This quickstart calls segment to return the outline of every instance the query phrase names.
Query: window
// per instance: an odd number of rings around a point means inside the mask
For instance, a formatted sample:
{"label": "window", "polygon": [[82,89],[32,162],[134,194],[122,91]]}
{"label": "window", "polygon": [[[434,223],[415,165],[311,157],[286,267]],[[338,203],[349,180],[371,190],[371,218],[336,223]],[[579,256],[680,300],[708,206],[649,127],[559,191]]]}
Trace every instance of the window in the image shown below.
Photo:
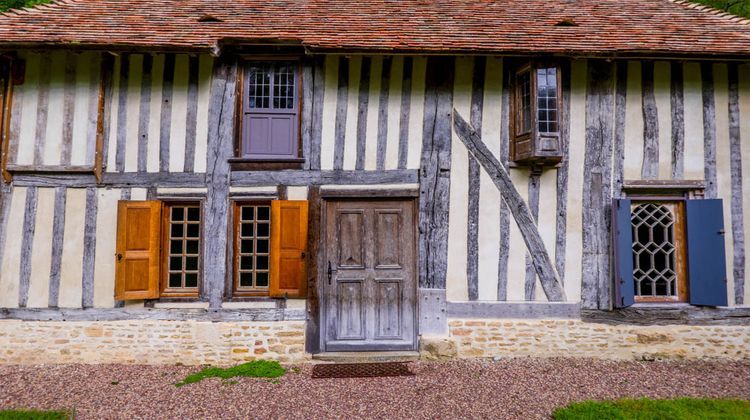
{"label": "window", "polygon": [[663,194],[660,196],[614,200],[612,228],[614,238],[615,292],[615,307],[625,307],[637,303],[661,303],[688,302],[695,305],[722,306],[727,305],[727,296],[722,204],[722,200],[673,198]]}
{"label": "window", "polygon": [[235,254],[234,263],[235,295],[268,293],[269,277],[271,225],[271,212],[270,203],[237,203],[235,207]]}
{"label": "window", "polygon": [[241,134],[241,140],[238,149],[239,158],[263,160],[281,160],[298,159],[300,155],[299,128],[299,82],[297,62],[291,60],[274,62],[258,61],[248,62],[245,68],[243,88]]}
{"label": "window", "polygon": [[633,276],[636,302],[646,302],[687,301],[687,288],[686,273],[684,268],[685,260],[683,203],[678,201],[672,202],[642,202],[634,201],[631,205],[631,212],[633,267]]}
{"label": "window", "polygon": [[161,295],[179,297],[197,297],[199,289],[201,245],[201,216],[200,203],[170,203],[165,206],[164,213],[164,262],[164,278]]}
{"label": "window", "polygon": [[562,158],[559,131],[559,119],[561,106],[560,79],[560,67],[556,65],[533,63],[527,63],[517,68],[513,82],[513,105],[511,153],[512,160],[520,163],[539,164],[556,163]]}

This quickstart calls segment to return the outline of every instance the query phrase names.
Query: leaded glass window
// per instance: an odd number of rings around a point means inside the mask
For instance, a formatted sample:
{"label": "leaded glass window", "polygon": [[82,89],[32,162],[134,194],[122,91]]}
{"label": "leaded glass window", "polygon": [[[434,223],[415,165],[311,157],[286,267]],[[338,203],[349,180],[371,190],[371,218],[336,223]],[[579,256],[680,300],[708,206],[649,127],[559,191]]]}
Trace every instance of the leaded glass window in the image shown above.
{"label": "leaded glass window", "polygon": [[663,298],[678,297],[678,268],[677,264],[678,246],[676,239],[676,231],[678,216],[675,211],[677,206],[664,203],[652,202],[634,203],[631,212],[631,220],[633,240],[633,276],[635,284],[635,293],[637,297]]}
{"label": "leaded glass window", "polygon": [[235,214],[236,218],[235,229],[235,288],[237,292],[267,291],[269,283],[271,208],[267,203],[261,204],[247,203],[237,205]]}
{"label": "leaded glass window", "polygon": [[541,68],[537,69],[537,109],[538,129],[540,133],[558,132],[558,128],[557,111],[558,113],[557,82],[557,67],[550,67],[548,68]]}

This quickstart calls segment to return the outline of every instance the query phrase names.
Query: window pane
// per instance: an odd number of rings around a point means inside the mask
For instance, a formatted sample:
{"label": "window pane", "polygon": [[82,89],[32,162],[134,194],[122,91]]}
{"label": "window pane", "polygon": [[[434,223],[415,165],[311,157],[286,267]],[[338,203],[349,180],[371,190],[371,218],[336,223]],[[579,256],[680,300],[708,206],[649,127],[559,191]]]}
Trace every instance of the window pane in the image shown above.
{"label": "window pane", "polygon": [[180,273],[170,273],[169,276],[169,280],[168,284],[170,288],[177,288],[181,287],[181,285],[182,277]]}
{"label": "window pane", "polygon": [[253,224],[251,223],[243,223],[241,226],[241,236],[244,237],[253,237]]}
{"label": "window pane", "polygon": [[257,256],[256,259],[256,268],[259,270],[267,270],[268,268],[268,256]]}
{"label": "window pane", "polygon": [[188,221],[192,221],[195,222],[200,221],[200,209],[197,207],[190,207],[187,212],[188,214]]}
{"label": "window pane", "polygon": [[178,254],[182,253],[182,249],[183,242],[180,240],[171,240],[170,243],[170,253],[174,254]]}
{"label": "window pane", "polygon": [[294,109],[294,96],[295,86],[294,67],[289,65],[277,65],[274,77],[273,108],[280,109]]}
{"label": "window pane", "polygon": [[270,225],[267,223],[258,223],[257,226],[257,236],[260,237],[268,237],[269,235],[270,229]]}
{"label": "window pane", "polygon": [[200,235],[199,225],[197,224],[190,224],[188,225],[187,226],[187,235],[185,236],[192,238],[198,238]]}
{"label": "window pane", "polygon": [[170,234],[172,238],[182,238],[183,236],[183,224],[179,223],[181,224],[172,224],[171,228],[171,232]]}
{"label": "window pane", "polygon": [[171,220],[174,221],[182,221],[184,217],[184,209],[181,207],[174,207],[170,210],[172,210],[172,216]]}
{"label": "window pane", "polygon": [[270,67],[267,65],[254,65],[248,69],[248,103],[250,108],[269,108],[270,90]]}
{"label": "window pane", "polygon": [[181,271],[183,267],[182,266],[182,257],[170,257],[169,264],[169,270],[177,271]]}
{"label": "window pane", "polygon": [[185,269],[190,271],[194,271],[198,269],[198,257],[186,257],[185,260]]}
{"label": "window pane", "polygon": [[192,288],[194,288],[198,286],[198,277],[197,273],[186,273],[185,276],[185,287]]}
{"label": "window pane", "polygon": [[257,242],[257,253],[263,254],[269,252],[269,240],[265,239],[258,239]]}
{"label": "window pane", "polygon": [[258,207],[258,220],[265,221],[269,220],[270,216],[270,207]]}
{"label": "window pane", "polygon": [[199,241],[197,240],[190,240],[186,241],[186,253],[189,254],[198,254],[199,252]]}
{"label": "window pane", "polygon": [[525,72],[518,76],[518,86],[520,99],[519,126],[519,135],[531,131],[531,112],[532,108],[531,97],[531,81],[529,72]]}
{"label": "window pane", "polygon": [[254,207],[250,206],[243,206],[241,209],[241,219],[244,221],[252,221],[254,218]]}
{"label": "window pane", "polygon": [[253,268],[253,257],[251,256],[241,256],[240,259],[240,269],[243,270],[252,270]]}
{"label": "window pane", "polygon": [[256,273],[256,286],[259,287],[267,287],[268,285],[268,273],[266,272],[260,272]]}
{"label": "window pane", "polygon": [[241,244],[240,251],[242,253],[253,253],[253,241],[251,240],[241,240]]}
{"label": "window pane", "polygon": [[253,276],[252,272],[248,273],[245,272],[240,274],[240,286],[243,287],[252,287],[253,285]]}

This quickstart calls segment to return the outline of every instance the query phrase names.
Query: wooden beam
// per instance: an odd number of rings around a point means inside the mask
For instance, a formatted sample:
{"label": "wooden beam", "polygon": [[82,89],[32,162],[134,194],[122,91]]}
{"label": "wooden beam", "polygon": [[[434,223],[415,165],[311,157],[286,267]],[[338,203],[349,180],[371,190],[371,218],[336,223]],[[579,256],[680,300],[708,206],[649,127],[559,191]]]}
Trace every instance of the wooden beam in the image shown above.
{"label": "wooden beam", "polygon": [[252,321],[304,321],[306,316],[304,309],[278,309],[268,308],[207,310],[203,309],[178,309],[144,308],[130,309],[118,308],[56,309],[48,309],[16,308],[10,309],[0,308],[0,320],[45,321],[93,321],[148,320],[183,321],[187,320],[225,322]]}
{"label": "wooden beam", "polygon": [[579,303],[515,302],[457,302],[453,301],[447,303],[447,317],[452,318],[489,319],[506,319],[510,318],[521,319],[542,319],[557,318],[576,319],[580,317],[581,309]]}
{"label": "wooden beam", "polygon": [[671,171],[672,179],[682,179],[684,175],[684,157],[685,135],[684,106],[684,62],[671,62],[670,90],[672,141],[672,169]]}
{"label": "wooden beam", "polygon": [[715,308],[684,305],[676,305],[678,306],[651,308],[647,307],[631,307],[614,311],[582,310],[581,317],[583,321],[615,325],[746,325],[750,325],[750,308]]}
{"label": "wooden beam", "polygon": [[454,128],[459,138],[467,148],[470,154],[480,163],[497,187],[508,206],[521,232],[532,260],[543,289],[549,301],[557,302],[567,300],[558,274],[547,252],[530,210],[513,183],[506,169],[487,148],[481,139],[474,130],[461,116],[454,108],[453,114]]}
{"label": "wooden beam", "polygon": [[[744,305],[745,278],[746,270],[745,241],[744,224],[743,205],[742,152],[740,124],[739,73],[738,65],[731,62],[728,66],[729,129],[730,150],[731,196],[731,223],[733,246],[733,275],[734,283],[735,305]],[[743,139],[749,142],[750,139]]]}

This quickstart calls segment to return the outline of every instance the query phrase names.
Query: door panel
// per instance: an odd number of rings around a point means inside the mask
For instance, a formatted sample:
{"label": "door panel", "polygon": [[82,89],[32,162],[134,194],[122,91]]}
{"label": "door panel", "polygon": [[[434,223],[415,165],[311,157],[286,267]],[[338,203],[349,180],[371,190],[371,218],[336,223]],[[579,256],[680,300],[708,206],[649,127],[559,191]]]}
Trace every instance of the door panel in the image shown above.
{"label": "door panel", "polygon": [[384,200],[362,201],[341,200],[326,202],[325,236],[326,270],[330,262],[330,275],[323,279],[322,326],[323,348],[327,351],[363,351],[412,350],[416,348],[415,310],[416,300],[415,221],[413,200]]}

